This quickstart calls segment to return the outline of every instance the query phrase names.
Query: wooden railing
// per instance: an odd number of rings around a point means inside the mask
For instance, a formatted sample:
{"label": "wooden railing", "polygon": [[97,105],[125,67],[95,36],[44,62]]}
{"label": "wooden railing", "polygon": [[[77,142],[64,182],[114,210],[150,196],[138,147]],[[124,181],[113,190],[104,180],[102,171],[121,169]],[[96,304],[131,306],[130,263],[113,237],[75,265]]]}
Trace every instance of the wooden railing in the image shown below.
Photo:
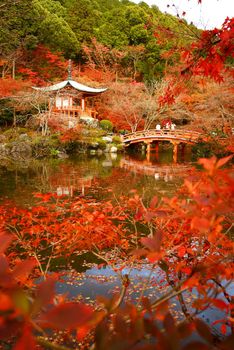
{"label": "wooden railing", "polygon": [[72,105],[74,106],[62,107],[61,108],[55,107],[53,108],[53,112],[63,114],[69,115],[73,115],[74,117],[78,117],[82,115],[82,114],[86,114],[94,118],[96,117],[97,113],[97,111],[93,109],[89,108],[85,108],[83,111],[82,108],[80,106],[76,106]]}
{"label": "wooden railing", "polygon": [[127,134],[122,136],[122,142],[127,144],[130,143],[143,142],[147,140],[151,141],[156,140],[160,141],[165,140],[171,141],[176,140],[174,141],[189,142],[194,143],[198,141],[199,138],[201,138],[202,134],[198,132],[178,129],[176,130],[170,130],[164,129],[158,130],[152,129],[150,130],[138,131],[136,132]]}

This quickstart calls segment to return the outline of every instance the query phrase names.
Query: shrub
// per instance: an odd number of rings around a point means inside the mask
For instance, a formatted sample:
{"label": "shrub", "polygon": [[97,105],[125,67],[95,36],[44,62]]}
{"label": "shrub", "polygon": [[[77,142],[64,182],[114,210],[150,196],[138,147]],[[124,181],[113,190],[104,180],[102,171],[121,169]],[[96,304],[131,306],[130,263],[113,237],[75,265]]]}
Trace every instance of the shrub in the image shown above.
{"label": "shrub", "polygon": [[98,148],[102,149],[103,150],[106,148],[107,142],[104,140],[100,138],[98,138],[95,140],[98,144]]}
{"label": "shrub", "polygon": [[114,144],[121,144],[122,142],[121,137],[117,136],[113,136],[112,141]]}
{"label": "shrub", "polygon": [[193,160],[197,160],[199,158],[206,158],[210,157],[214,154],[219,157],[222,157],[228,155],[228,154],[225,150],[225,148],[217,141],[219,140],[211,139],[210,141],[206,142],[201,141],[194,145],[193,144],[192,150]]}
{"label": "shrub", "polygon": [[11,129],[7,129],[3,134],[7,137],[10,142],[10,140],[14,140],[16,139],[22,134],[26,134],[28,131],[28,129],[24,128],[9,128]]}
{"label": "shrub", "polygon": [[112,131],[113,127],[113,125],[111,121],[107,120],[101,120],[100,123],[100,127],[104,130],[109,132]]}
{"label": "shrub", "polygon": [[124,135],[129,133],[129,131],[124,129],[122,129],[118,131],[120,133],[118,134]]}
{"label": "shrub", "polygon": [[123,151],[124,149],[124,145],[122,144],[117,144],[116,146],[118,150],[119,151]]}
{"label": "shrub", "polygon": [[75,128],[69,129],[64,132],[60,137],[60,140],[62,143],[71,142],[77,141],[81,139],[81,127],[77,127]]}
{"label": "shrub", "polygon": [[75,153],[81,145],[82,141],[80,140],[83,138],[82,135],[82,130],[81,126],[77,126],[76,128],[72,128],[67,130],[60,136],[59,135],[59,139],[64,149],[67,153]]}
{"label": "shrub", "polygon": [[50,151],[50,155],[53,157],[57,157],[59,153],[59,150],[55,149],[56,148],[51,148]]}

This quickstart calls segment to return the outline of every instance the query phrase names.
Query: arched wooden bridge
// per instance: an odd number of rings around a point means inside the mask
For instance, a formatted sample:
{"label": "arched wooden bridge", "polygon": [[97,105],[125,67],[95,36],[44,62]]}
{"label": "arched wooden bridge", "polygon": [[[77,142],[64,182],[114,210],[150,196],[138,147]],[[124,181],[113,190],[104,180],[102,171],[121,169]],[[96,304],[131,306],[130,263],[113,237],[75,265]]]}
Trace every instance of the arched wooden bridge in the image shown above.
{"label": "arched wooden bridge", "polygon": [[196,143],[201,136],[201,133],[193,131],[183,130],[168,130],[164,129],[160,130],[151,129],[151,130],[138,131],[136,132],[127,134],[122,136],[122,141],[127,145],[134,143],[144,142],[163,141],[168,141],[172,142],[174,141],[188,143]]}
{"label": "arched wooden bridge", "polygon": [[122,142],[128,147],[130,144],[143,143],[147,146],[146,150],[148,154],[152,150],[158,151],[158,146],[159,142],[168,141],[173,144],[173,151],[174,159],[177,160],[178,146],[179,144],[183,144],[184,147],[187,144],[193,144],[198,142],[198,140],[202,138],[202,134],[198,132],[179,129],[173,130],[162,129],[160,130],[153,129],[149,130],[139,131],[127,134],[122,136]]}

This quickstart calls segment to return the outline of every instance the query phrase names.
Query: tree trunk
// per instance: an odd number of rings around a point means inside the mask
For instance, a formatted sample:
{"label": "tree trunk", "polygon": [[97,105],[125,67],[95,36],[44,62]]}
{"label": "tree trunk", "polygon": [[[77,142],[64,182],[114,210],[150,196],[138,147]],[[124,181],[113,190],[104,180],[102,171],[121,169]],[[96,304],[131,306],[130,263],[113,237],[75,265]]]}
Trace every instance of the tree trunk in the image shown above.
{"label": "tree trunk", "polygon": [[16,80],[15,79],[15,59],[13,59],[12,64],[12,79]]}
{"label": "tree trunk", "polygon": [[13,127],[16,127],[16,121],[17,123],[16,118],[16,114],[15,107],[13,107]]}

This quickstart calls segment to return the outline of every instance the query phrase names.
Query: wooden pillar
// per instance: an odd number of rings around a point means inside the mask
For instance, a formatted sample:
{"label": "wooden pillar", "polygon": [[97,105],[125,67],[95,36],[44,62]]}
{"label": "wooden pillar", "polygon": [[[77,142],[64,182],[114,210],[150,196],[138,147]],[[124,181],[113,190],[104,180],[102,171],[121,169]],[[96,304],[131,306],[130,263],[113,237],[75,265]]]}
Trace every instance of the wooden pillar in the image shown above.
{"label": "wooden pillar", "polygon": [[150,153],[151,149],[151,143],[149,142],[145,144],[147,145],[146,152],[149,153]]}
{"label": "wooden pillar", "polygon": [[154,148],[157,154],[159,151],[159,143],[157,140],[155,143],[155,148]]}
{"label": "wooden pillar", "polygon": [[177,163],[178,157],[178,147],[179,143],[177,142],[172,142],[173,146],[173,160],[176,164]]}
{"label": "wooden pillar", "polygon": [[13,127],[16,127],[16,111],[14,106],[13,109]]}
{"label": "wooden pillar", "polygon": [[81,100],[81,109],[83,113],[85,110],[85,100],[83,97]]}
{"label": "wooden pillar", "polygon": [[158,162],[159,160],[159,146],[158,144],[156,149],[155,156],[155,161]]}
{"label": "wooden pillar", "polygon": [[154,151],[153,156],[153,157],[158,163],[159,157],[159,141],[153,141],[153,143],[151,143],[150,153],[152,151]]}
{"label": "wooden pillar", "polygon": [[182,143],[181,146],[181,156],[183,161],[184,161],[185,155],[186,143]]}
{"label": "wooden pillar", "polygon": [[150,156],[151,146],[151,142],[147,142],[146,145],[146,157],[148,162],[150,162]]}
{"label": "wooden pillar", "polygon": [[158,162],[159,162],[159,154],[160,153],[156,152],[155,157],[155,161]]}

